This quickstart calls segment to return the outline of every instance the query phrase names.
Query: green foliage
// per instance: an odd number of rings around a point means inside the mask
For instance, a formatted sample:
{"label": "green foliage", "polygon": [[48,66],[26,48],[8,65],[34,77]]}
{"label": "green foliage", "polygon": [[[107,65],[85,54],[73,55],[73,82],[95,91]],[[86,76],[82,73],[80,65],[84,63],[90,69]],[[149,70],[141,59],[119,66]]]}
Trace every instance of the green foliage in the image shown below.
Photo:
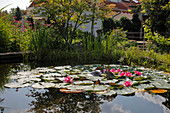
{"label": "green foliage", "polygon": [[167,23],[169,20],[170,8],[169,9],[170,5],[170,2],[167,0],[152,0],[154,1],[148,0],[143,0],[142,7],[148,15],[149,16],[148,23],[147,23],[151,28],[152,33],[155,32],[157,32],[162,35],[165,36],[169,37],[170,35],[168,31],[169,31],[170,27],[168,27]]}
{"label": "green foliage", "polygon": [[132,24],[131,20],[126,17],[121,17],[120,20],[121,28],[122,26],[123,30],[133,31],[132,30]]}
{"label": "green foliage", "polygon": [[140,22],[139,15],[137,14],[133,14],[133,17],[131,21],[132,21],[132,31],[135,32],[140,32],[141,24],[141,20]]}
{"label": "green foliage", "polygon": [[22,19],[22,15],[19,7],[16,8],[15,16],[17,17],[14,19],[18,21]]}
{"label": "green foliage", "polygon": [[144,29],[146,33],[145,34],[145,38],[151,43],[148,44],[148,48],[152,50],[153,48],[154,51],[162,53],[165,52],[169,53],[170,49],[169,51],[170,45],[170,36],[169,38],[165,38],[165,36],[162,36],[158,33],[153,33],[150,31],[152,30],[147,27],[149,26],[145,26],[145,29]]}
{"label": "green foliage", "polygon": [[5,19],[3,19],[7,16],[4,16],[0,17],[0,52],[3,52],[10,51],[10,43],[11,41],[9,35],[10,35],[10,31],[9,26],[10,26],[10,22]]}
{"label": "green foliage", "polygon": [[113,19],[109,18],[110,19],[105,19],[103,22],[103,29],[104,33],[110,32],[112,29],[113,31],[114,23]]}
{"label": "green foliage", "polygon": [[135,13],[134,15],[133,13],[133,17],[132,20],[131,20],[126,17],[121,17],[121,19],[119,21],[114,19],[108,18],[110,19],[105,19],[103,22],[103,27],[104,33],[108,32],[114,29],[121,28],[126,31],[126,30],[129,31],[136,32],[140,32],[141,24],[141,22],[139,18],[137,13]]}
{"label": "green foliage", "polygon": [[170,55],[166,53],[163,54],[154,52],[153,50],[147,51],[142,51],[138,49],[140,48],[134,47],[129,47],[131,48],[126,48],[126,50],[124,52],[125,56],[121,59],[123,63],[134,66],[134,65],[138,65],[143,66],[150,68],[154,68],[165,71],[170,72],[170,67],[169,69],[170,65]]}
{"label": "green foliage", "polygon": [[48,29],[48,27],[44,25],[45,26],[38,27],[38,29],[35,29],[30,31],[31,33],[30,43],[28,44],[30,44],[30,48],[35,55],[36,55],[36,59],[41,60],[43,60],[51,57],[50,54],[52,53],[54,52],[52,52],[54,48],[56,48],[54,44],[55,40],[56,39],[52,37],[52,30],[53,30],[50,26]]}

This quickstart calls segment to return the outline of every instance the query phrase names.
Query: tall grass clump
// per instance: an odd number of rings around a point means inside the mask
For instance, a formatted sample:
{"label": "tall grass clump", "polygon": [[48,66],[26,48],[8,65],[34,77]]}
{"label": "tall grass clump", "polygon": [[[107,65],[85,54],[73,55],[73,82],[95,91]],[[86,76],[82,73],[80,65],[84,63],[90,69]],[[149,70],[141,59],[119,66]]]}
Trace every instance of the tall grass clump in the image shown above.
{"label": "tall grass clump", "polygon": [[165,71],[170,72],[170,55],[166,53],[163,54],[154,52],[153,50],[142,51],[137,47],[129,47],[131,48],[126,48],[126,51],[124,51],[124,55],[126,55],[121,58],[121,59],[124,64],[127,64],[133,66],[135,65],[142,66],[150,68],[156,68],[156,69]]}

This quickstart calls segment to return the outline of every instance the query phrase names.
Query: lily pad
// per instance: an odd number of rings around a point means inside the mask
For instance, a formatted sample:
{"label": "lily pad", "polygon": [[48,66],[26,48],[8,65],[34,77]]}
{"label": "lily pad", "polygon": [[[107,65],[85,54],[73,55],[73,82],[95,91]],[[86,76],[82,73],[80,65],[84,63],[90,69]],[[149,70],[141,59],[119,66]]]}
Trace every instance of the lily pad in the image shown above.
{"label": "lily pad", "polygon": [[103,95],[108,96],[116,95],[118,93],[116,91],[110,90],[110,91],[103,94]]}
{"label": "lily pad", "polygon": [[42,89],[46,88],[44,86],[39,84],[40,83],[36,83],[31,85],[32,88]]}
{"label": "lily pad", "polygon": [[141,84],[137,86],[133,86],[136,88],[141,89],[153,89],[155,87],[153,85],[149,84]]}
{"label": "lily pad", "polygon": [[158,94],[162,93],[166,93],[167,91],[168,90],[161,89],[157,89],[155,90],[150,90],[150,92]]}
{"label": "lily pad", "polygon": [[84,91],[80,90],[78,91],[76,90],[72,90],[64,89],[60,89],[60,92],[67,93],[82,93]]}
{"label": "lily pad", "polygon": [[43,83],[39,83],[42,85],[46,88],[51,88],[55,86],[55,84],[53,83],[41,82]]}
{"label": "lily pad", "polygon": [[18,82],[13,82],[11,83],[5,84],[4,86],[8,88],[20,88],[30,86],[30,84],[21,84]]}
{"label": "lily pad", "polygon": [[125,88],[121,90],[114,90],[116,91],[118,95],[126,95],[124,96],[129,95],[134,95],[135,93],[136,92],[132,89],[128,88]]}
{"label": "lily pad", "polygon": [[99,81],[103,84],[110,84],[110,85],[115,83],[119,81],[115,79],[111,80],[105,80]]}

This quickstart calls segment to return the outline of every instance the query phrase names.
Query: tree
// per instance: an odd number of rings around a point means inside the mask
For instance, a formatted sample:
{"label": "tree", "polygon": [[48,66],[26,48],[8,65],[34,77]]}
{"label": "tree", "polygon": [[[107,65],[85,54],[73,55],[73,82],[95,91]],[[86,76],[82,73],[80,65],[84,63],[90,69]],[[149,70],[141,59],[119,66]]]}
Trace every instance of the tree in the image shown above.
{"label": "tree", "polygon": [[149,26],[150,26],[152,33],[157,32],[162,35],[164,36],[167,35],[168,32],[170,28],[168,26],[167,22],[170,21],[168,18],[170,14],[170,2],[167,0],[143,0],[142,3],[143,1],[142,7],[148,15],[149,17],[146,24]]}
{"label": "tree", "polygon": [[[71,48],[72,41],[76,36],[76,31],[81,25],[89,23],[91,20],[92,24],[91,29],[93,35],[94,22],[96,19],[104,15],[104,13],[102,14],[103,9],[105,8],[104,5],[101,4],[104,2],[97,3],[99,2],[95,1],[90,3],[88,1],[84,0],[35,0],[37,9],[39,13],[43,11],[42,15],[48,16],[51,20],[50,21],[56,28],[56,33],[57,33],[61,36],[62,36],[66,43],[70,45]],[[88,11],[92,13],[87,14],[86,15],[86,11],[88,13]],[[99,10],[99,4],[103,6],[102,7],[101,6]]]}
{"label": "tree", "polygon": [[133,17],[131,21],[132,21],[132,27],[133,25],[132,30],[134,32],[140,32],[141,24],[141,20],[140,22],[139,15],[137,14],[133,14]]}
{"label": "tree", "polygon": [[123,30],[126,30],[131,31],[132,29],[132,24],[131,20],[126,17],[121,17],[120,20],[121,28],[122,26]]}
{"label": "tree", "polygon": [[113,30],[114,26],[114,22],[113,19],[109,18],[107,20],[106,18],[103,22],[103,29],[104,33],[106,33],[112,30]]}
{"label": "tree", "polygon": [[17,7],[16,10],[15,16],[17,17],[14,19],[18,21],[22,19],[22,15],[19,7]]}

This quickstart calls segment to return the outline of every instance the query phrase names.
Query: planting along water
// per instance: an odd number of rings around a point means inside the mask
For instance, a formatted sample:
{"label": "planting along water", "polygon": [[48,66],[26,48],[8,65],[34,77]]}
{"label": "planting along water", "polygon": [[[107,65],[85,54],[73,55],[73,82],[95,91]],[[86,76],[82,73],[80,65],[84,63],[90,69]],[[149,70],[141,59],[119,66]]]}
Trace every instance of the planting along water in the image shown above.
{"label": "planting along water", "polygon": [[34,112],[38,113],[41,112],[72,113],[170,113],[170,103],[169,99],[170,97],[170,74],[165,72],[150,69],[141,67],[132,67],[121,65],[107,64],[73,65],[63,65],[47,66],[18,63],[19,64],[0,64],[0,108],[1,112],[8,113],[17,113]]}

